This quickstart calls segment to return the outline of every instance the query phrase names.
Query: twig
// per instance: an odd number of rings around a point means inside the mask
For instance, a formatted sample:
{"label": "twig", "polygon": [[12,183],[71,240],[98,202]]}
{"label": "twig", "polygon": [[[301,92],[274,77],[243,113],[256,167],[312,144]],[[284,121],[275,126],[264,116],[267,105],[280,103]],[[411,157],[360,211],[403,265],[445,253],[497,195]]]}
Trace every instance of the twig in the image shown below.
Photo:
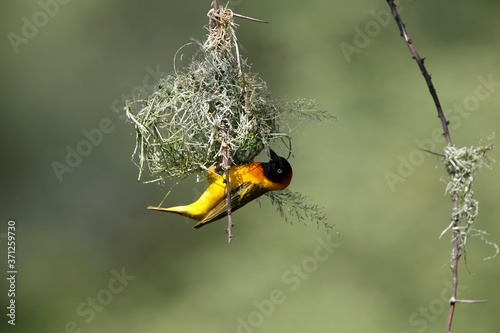
{"label": "twig", "polygon": [[470,304],[483,303],[490,302],[487,300],[462,300],[458,299],[454,301],[456,302],[454,303],[461,303]]}
{"label": "twig", "polygon": [[429,150],[424,148],[419,148],[422,150],[428,153],[444,158],[445,156],[444,154],[440,154]]}
{"label": "twig", "polygon": [[387,0],[387,1],[401,33],[401,37],[403,37],[411,53],[413,58],[417,63],[424,77],[437,109],[438,117],[440,118],[443,130],[443,136],[444,136],[448,146],[452,146],[452,143],[448,128],[449,123],[446,118],[443,111],[435,88],[432,82],[431,77],[426,68],[424,64],[425,59],[420,57],[414,45],[413,44],[412,40],[406,32],[405,25],[400,17],[395,4],[394,5],[394,0]]}
{"label": "twig", "polygon": [[266,21],[260,19],[254,18],[247,16],[235,13],[233,13],[233,16],[244,19],[260,23],[268,23],[270,22]]}
{"label": "twig", "polygon": [[[231,190],[229,174],[230,165],[229,156],[229,147],[227,142],[226,119],[222,119],[220,126],[220,135],[222,155],[222,166],[224,173],[227,192],[227,210],[228,226],[226,230],[228,237],[228,243],[231,243],[232,239],[233,239],[232,228],[234,225],[232,220],[231,197]],[[213,0],[214,14],[217,15],[220,8],[217,0]],[[211,20],[210,24],[212,29],[213,29],[217,26],[217,22],[215,20]],[[239,54],[238,59],[239,61]]]}
{"label": "twig", "polygon": [[[214,10],[214,14],[216,17],[219,12],[220,6],[219,8],[218,0],[213,0],[212,4],[213,4]],[[215,19],[211,19],[210,22],[210,28],[213,29],[217,27],[217,21]]]}
{"label": "twig", "polygon": [[[389,6],[393,16],[399,28],[401,35],[404,39],[411,53],[413,58],[417,63],[424,77],[435,104],[437,111],[443,130],[443,137],[444,135],[448,148],[453,146],[448,127],[449,123],[444,114],[435,88],[432,82],[432,80],[424,64],[424,59],[420,57],[411,39],[407,33],[405,26],[397,10],[394,0],[386,0]],[[462,253],[459,248],[459,233],[458,228],[460,220],[459,210],[458,212],[459,200],[458,195],[455,191],[452,195],[453,208],[452,229],[453,230],[452,237],[453,248],[451,264],[452,276],[452,286],[450,302],[450,308],[447,321],[446,328],[447,333],[451,331],[452,322],[456,303],[460,301],[456,300],[458,286],[458,264]]]}
{"label": "twig", "polygon": [[450,333],[456,304],[455,300],[457,295],[458,285],[458,263],[461,256],[459,249],[459,233],[457,229],[459,223],[458,206],[458,196],[455,192],[452,197],[453,203],[453,230],[452,237],[453,247],[451,267],[452,273],[452,286],[450,302],[450,307],[446,327],[446,333]]}
{"label": "twig", "polygon": [[233,239],[232,228],[234,225],[232,220],[231,201],[231,189],[229,175],[230,164],[229,161],[229,149],[228,145],[226,141],[226,121],[224,118],[221,122],[220,131],[221,129],[222,154],[223,160],[222,162],[225,175],[225,179],[224,181],[226,185],[227,193],[227,208],[228,226],[226,230],[228,235],[228,243],[231,243],[232,239]]}

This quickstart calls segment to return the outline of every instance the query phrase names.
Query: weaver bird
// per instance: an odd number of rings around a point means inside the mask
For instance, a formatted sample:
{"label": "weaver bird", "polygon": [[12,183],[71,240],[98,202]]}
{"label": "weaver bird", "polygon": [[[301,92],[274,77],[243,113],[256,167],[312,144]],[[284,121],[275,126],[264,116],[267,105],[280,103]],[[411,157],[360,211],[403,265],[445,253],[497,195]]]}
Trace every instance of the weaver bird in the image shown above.
{"label": "weaver bird", "polygon": [[[269,150],[271,158],[269,162],[256,162],[234,166],[229,169],[229,180],[231,191],[231,210],[234,211],[238,209],[269,191],[283,190],[290,184],[293,174],[291,166],[285,158],[278,156],[273,150]],[[207,180],[210,185],[200,197],[197,201],[188,205],[166,208],[149,206],[148,209],[179,214],[193,219],[199,221],[193,228],[199,228],[208,223],[213,222],[227,215],[228,206],[227,201],[227,188],[224,176],[219,175],[211,168],[208,175]]]}

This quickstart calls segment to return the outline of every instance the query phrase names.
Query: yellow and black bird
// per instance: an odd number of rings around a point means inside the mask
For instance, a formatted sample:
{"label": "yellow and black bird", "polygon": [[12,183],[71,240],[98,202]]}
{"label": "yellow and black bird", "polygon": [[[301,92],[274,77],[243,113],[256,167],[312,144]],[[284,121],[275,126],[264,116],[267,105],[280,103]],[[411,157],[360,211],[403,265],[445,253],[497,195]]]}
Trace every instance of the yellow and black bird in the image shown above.
{"label": "yellow and black bird", "polygon": [[[235,211],[251,201],[270,191],[283,190],[290,184],[293,174],[291,166],[285,158],[278,156],[273,150],[269,150],[271,158],[269,162],[256,162],[234,166],[229,169],[229,180],[231,191],[231,210]],[[211,170],[206,180],[211,184],[209,186],[196,202],[188,205],[166,208],[149,206],[148,209],[179,214],[193,219],[199,221],[193,228],[199,228],[204,225],[217,220],[227,215],[227,189],[224,177]]]}

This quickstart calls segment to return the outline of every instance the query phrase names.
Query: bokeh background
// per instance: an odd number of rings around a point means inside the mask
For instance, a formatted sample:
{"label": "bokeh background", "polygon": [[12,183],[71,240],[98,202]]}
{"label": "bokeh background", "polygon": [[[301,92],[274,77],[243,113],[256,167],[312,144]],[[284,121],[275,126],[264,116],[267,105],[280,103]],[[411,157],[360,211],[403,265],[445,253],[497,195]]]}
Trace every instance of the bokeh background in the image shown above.
{"label": "bokeh background", "polygon": [[[1,13],[0,89],[2,161],[0,244],[1,332],[443,332],[445,325],[450,282],[450,234],[438,239],[450,218],[451,201],[444,193],[444,172],[437,157],[420,152],[419,147],[442,151],[443,143],[434,141],[440,125],[428,89],[388,13],[386,1],[233,1],[231,6],[236,12],[270,21],[267,25],[239,20],[238,37],[253,68],[268,84],[275,99],[312,98],[339,118],[338,123],[301,123],[293,135],[294,179],[290,189],[301,192],[323,208],[341,235],[330,233],[312,223],[286,224],[266,197],[236,212],[235,242],[226,244],[226,219],[196,231],[184,218],[148,211],[144,207],[160,202],[166,190],[137,180],[138,170],[131,160],[134,144],[133,128],[114,110],[121,98],[139,92],[143,82],[152,83],[152,72],[172,72],[175,52],[192,38],[204,39],[210,1],[41,1],[5,1]],[[483,0],[474,2],[401,0],[401,13],[421,55],[425,56],[443,105],[449,115],[455,117],[451,134],[456,146],[471,146],[499,130],[500,81],[499,2]],[[460,265],[461,298],[491,300],[486,304],[457,306],[453,332],[497,332],[500,308],[499,259],[482,261],[496,250],[475,237],[468,244],[467,266]],[[499,213],[500,167],[480,171],[474,186],[481,207],[476,227],[489,232],[490,241],[500,243]],[[17,221],[17,314],[15,327],[6,324],[6,231],[9,218]],[[103,120],[110,126],[92,150],[59,178],[53,168],[54,161],[66,165],[67,147],[74,149],[86,139],[83,132],[98,128]],[[191,202],[205,187],[190,180],[177,187],[166,203],[177,204]],[[388,173],[401,177],[396,182],[387,182]],[[28,39],[12,43],[13,34]],[[481,80],[489,79],[495,83],[485,87]],[[498,149],[489,155],[498,161]]]}

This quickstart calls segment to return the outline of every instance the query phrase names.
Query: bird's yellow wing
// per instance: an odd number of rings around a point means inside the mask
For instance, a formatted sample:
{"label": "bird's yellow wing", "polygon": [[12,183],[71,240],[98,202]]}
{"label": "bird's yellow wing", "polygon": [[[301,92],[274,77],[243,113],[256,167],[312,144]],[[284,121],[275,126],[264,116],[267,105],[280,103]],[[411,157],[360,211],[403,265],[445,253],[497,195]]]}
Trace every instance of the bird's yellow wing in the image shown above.
{"label": "bird's yellow wing", "polygon": [[[235,211],[251,201],[255,199],[269,191],[261,186],[251,182],[245,182],[239,186],[232,192],[231,199],[231,208],[232,212]],[[213,222],[227,215],[227,211],[228,207],[227,203],[227,199],[225,196],[223,200],[222,200],[215,206],[193,227],[195,228],[199,228],[206,224]]]}

